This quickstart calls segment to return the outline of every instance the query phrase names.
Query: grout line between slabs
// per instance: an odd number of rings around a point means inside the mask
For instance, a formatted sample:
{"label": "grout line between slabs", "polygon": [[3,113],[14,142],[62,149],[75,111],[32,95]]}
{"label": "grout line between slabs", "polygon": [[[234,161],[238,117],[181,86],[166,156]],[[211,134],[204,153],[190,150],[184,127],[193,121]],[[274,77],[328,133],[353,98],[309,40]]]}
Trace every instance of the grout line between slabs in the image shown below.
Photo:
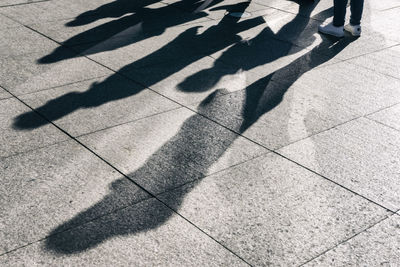
{"label": "grout line between slabs", "polygon": [[179,106],[177,107],[162,111],[139,118],[128,121],[113,125],[105,127],[105,128],[95,130],[91,132],[85,133],[75,136],[75,138],[79,138],[107,130],[121,126],[132,123],[147,119],[163,114],[178,110],[184,108]]}
{"label": "grout line between slabs", "polygon": [[[106,77],[108,77],[108,75],[99,75],[101,76],[97,76],[81,80],[67,83],[50,87],[43,88],[36,91],[19,94],[17,95],[15,94],[16,97],[20,97],[27,96],[38,93],[43,92],[50,90],[55,89],[66,86],[82,83],[87,81],[100,79]],[[10,93],[11,90],[7,89],[9,90],[5,89],[9,86],[5,86],[0,84],[0,87],[4,89],[8,92]]]}
{"label": "grout line between slabs", "polygon": [[38,0],[36,1],[30,2],[26,2],[14,4],[4,5],[0,6],[0,10],[1,8],[10,7],[17,6],[26,5],[38,3],[45,2],[50,2],[50,0]]}
{"label": "grout line between slabs", "polygon": [[378,11],[383,12],[395,9],[400,8],[400,6],[394,6],[394,7],[383,9]]}
{"label": "grout line between slabs", "polygon": [[343,244],[351,240],[361,234],[365,232],[379,224],[393,216],[396,216],[396,212],[385,216],[381,219],[371,225],[367,227],[363,230],[355,234],[348,238],[343,240],[337,244],[328,249],[314,257],[299,265],[299,266],[303,266],[312,261],[334,249],[342,244]]}
{"label": "grout line between slabs", "polygon": [[399,132],[400,132],[400,130],[384,123],[374,119],[366,117],[366,119],[374,122],[381,125],[396,131]]}
{"label": "grout line between slabs", "polygon": [[272,152],[279,156],[280,156],[289,161],[323,178],[344,189],[368,201],[388,211],[393,213],[394,211],[375,201],[341,184],[329,178],[324,175],[319,173],[304,165],[276,151],[274,151]]}
{"label": "grout line between slabs", "polygon": [[[284,145],[278,148],[274,149],[274,151],[278,150],[293,144],[307,139],[328,131],[332,130],[348,123],[352,122],[361,118],[363,118],[370,119],[366,116],[369,116],[376,113],[390,108],[399,104],[400,104],[400,102],[399,102],[383,108],[377,110],[370,113],[358,116],[355,117],[349,120],[338,124],[323,130],[317,132],[308,136],[294,141]],[[392,128],[393,127],[388,126],[388,127]],[[396,129],[394,129],[398,131],[400,130]]]}

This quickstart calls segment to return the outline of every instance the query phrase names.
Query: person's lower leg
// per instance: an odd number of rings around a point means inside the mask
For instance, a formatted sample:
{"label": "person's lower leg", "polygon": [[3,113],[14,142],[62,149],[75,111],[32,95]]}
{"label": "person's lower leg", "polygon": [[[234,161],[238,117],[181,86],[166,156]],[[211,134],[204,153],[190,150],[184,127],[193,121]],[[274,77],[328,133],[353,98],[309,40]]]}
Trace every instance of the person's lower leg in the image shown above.
{"label": "person's lower leg", "polygon": [[348,0],[334,0],[334,13],[333,24],[335,27],[339,27],[344,25],[345,19],[346,9]]}
{"label": "person's lower leg", "polygon": [[353,25],[360,25],[363,10],[364,0],[351,0],[351,13],[350,24]]}

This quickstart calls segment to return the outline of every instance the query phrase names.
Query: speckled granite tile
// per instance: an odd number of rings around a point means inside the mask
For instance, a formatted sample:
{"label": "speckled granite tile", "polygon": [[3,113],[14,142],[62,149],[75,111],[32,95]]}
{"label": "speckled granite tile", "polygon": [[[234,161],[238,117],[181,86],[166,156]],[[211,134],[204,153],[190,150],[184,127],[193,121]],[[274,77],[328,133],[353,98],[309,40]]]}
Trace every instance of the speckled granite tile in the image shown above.
{"label": "speckled granite tile", "polygon": [[62,143],[0,160],[0,174],[2,181],[0,188],[0,200],[2,204],[0,208],[2,231],[0,232],[1,242],[0,253],[4,253],[44,238],[48,235],[64,231],[117,209],[139,201],[148,198],[147,194],[88,151],[74,141],[68,141]]}
{"label": "speckled granite tile", "polygon": [[213,175],[209,176],[200,181],[185,186],[161,195],[160,198],[192,222],[243,258],[253,266],[271,265],[294,266],[313,258],[327,249],[339,243],[383,218],[388,214],[386,210],[326,180],[283,158],[273,154],[269,154]]}
{"label": "speckled granite tile", "polygon": [[[115,74],[108,77],[104,77],[76,83],[22,96],[21,98],[38,112],[70,134],[74,136],[85,134],[163,112],[180,107],[179,105],[121,76]],[[21,129],[31,129],[40,127],[45,124],[37,123],[31,121],[32,112],[28,112],[18,116],[14,120],[14,126]]]}
{"label": "speckled granite tile", "polygon": [[384,124],[400,131],[400,104],[398,104],[394,106],[380,111],[370,115],[368,118]]}
{"label": "speckled granite tile", "polygon": [[50,237],[40,242],[7,254],[0,258],[0,265],[78,265],[113,266],[163,266],[167,265],[176,266],[248,266],[243,261],[170,210],[156,200],[150,199],[93,221],[77,228]]}
{"label": "speckled granite tile", "polygon": [[[15,98],[9,98],[7,99],[0,100],[0,132],[1,130],[0,139],[0,158],[27,151],[57,143],[68,139],[67,136],[52,125],[47,125],[41,128],[28,131],[23,131],[13,127],[13,119],[20,114],[32,111]],[[30,119],[32,123],[46,123],[44,119],[37,115],[32,113]]]}
{"label": "speckled granite tile", "polygon": [[283,148],[279,152],[285,156],[319,173],[343,186],[360,194],[371,200],[384,206],[389,209],[396,210],[400,208],[400,203],[398,195],[400,188],[399,182],[400,166],[400,136],[398,131],[378,123],[365,118],[361,118],[293,144]]}
{"label": "speckled granite tile", "polygon": [[245,139],[200,115],[186,109],[182,108],[102,131],[80,137],[80,141],[100,155],[138,183],[153,193],[159,193],[203,177],[207,174],[221,170],[268,152],[267,150]]}
{"label": "speckled granite tile", "polygon": [[399,263],[400,259],[400,216],[394,215],[353,238],[343,243],[305,265],[306,266],[395,266]]}

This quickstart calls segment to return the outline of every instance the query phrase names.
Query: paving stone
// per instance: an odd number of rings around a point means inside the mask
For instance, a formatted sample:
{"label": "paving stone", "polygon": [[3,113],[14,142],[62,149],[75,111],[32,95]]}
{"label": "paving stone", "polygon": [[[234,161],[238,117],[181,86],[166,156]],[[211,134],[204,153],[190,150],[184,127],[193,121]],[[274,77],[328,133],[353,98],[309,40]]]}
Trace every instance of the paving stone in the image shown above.
{"label": "paving stone", "polygon": [[81,0],[71,0],[73,1],[77,1],[80,9],[79,11],[83,11],[79,15],[72,19],[70,19],[66,26],[73,27],[80,26],[88,24],[95,22],[99,20],[110,18],[120,18],[124,16],[143,11],[143,9],[150,9],[155,7],[153,6],[163,6],[163,4],[156,0],[133,1],[129,0],[120,0],[116,1],[108,0],[98,0],[91,3],[81,2]]}
{"label": "paving stone", "polygon": [[397,46],[380,51],[355,58],[348,61],[350,63],[365,67],[378,72],[389,75],[396,78],[400,79],[400,71],[398,67],[400,64],[400,46]]}
{"label": "paving stone", "polygon": [[389,40],[393,40],[398,44],[400,41],[400,37],[398,33],[400,28],[400,21],[398,17],[400,10],[400,5],[399,7],[386,10],[379,12],[369,12],[368,14],[368,9],[366,10],[367,12],[362,16],[366,19],[363,20],[363,26],[365,23],[365,27],[363,27],[363,31],[364,31],[363,35],[371,35],[371,33],[378,33],[385,38]]}
{"label": "paving stone", "polygon": [[139,82],[164,95],[182,104],[198,103],[202,101],[216,90],[227,93],[245,89],[248,84],[257,80],[257,75],[247,71],[242,71],[242,69],[230,64],[226,64],[216,61],[210,57],[205,57],[196,61],[194,58],[193,63],[189,62],[175,61],[173,65],[177,66],[182,63],[181,70],[171,74],[171,62],[130,70],[124,74],[128,76],[132,79]]}
{"label": "paving stone", "polygon": [[[352,76],[347,75],[354,69],[353,65],[341,63],[319,68],[313,68],[325,60],[317,54],[310,53],[299,58],[283,68],[248,85],[245,90],[217,97],[214,105],[201,109],[200,113],[243,135],[272,149],[276,149],[283,146],[358,117],[397,103],[399,98],[399,81],[373,72],[366,69],[359,69],[357,73]],[[195,109],[197,105],[190,105]]]}
{"label": "paving stone", "polygon": [[[21,25],[16,22],[0,14],[0,27],[1,31],[2,29],[18,27]],[[3,36],[3,33],[2,34]]]}
{"label": "paving stone", "polygon": [[255,0],[256,3],[270,7],[286,12],[300,15],[307,18],[311,18],[319,20],[324,20],[333,15],[333,8],[332,10],[333,5],[332,1],[327,0],[313,1],[299,1],[285,0],[281,1],[273,0]]}
{"label": "paving stone", "polygon": [[[76,136],[88,133],[152,115],[179,107],[179,105],[116,74],[111,76],[95,79],[42,91],[32,94],[25,95],[20,98],[49,120],[53,122],[71,135]],[[32,123],[30,119],[32,112],[27,112],[15,118],[14,123],[15,127],[22,129],[30,129],[40,127],[44,124]]]}
{"label": "paving stone", "polygon": [[168,63],[172,64],[170,70],[171,74],[180,70],[183,66],[179,65],[187,62],[191,63],[200,59],[207,55],[210,55],[242,40],[240,33],[254,27],[261,25],[263,22],[261,18],[257,18],[239,23],[233,18],[227,16],[223,21],[198,23],[167,29],[161,36],[156,36],[151,31],[147,36],[143,36],[139,42],[131,41],[128,39],[120,40],[129,44],[122,47],[115,39],[104,42],[94,46],[89,45],[75,48],[79,51],[84,51],[83,53],[93,59],[115,70],[122,72],[126,72],[132,69],[136,69],[156,65],[162,63]]}
{"label": "paving stone", "polygon": [[[186,60],[187,57],[192,57],[197,54],[190,46],[185,46],[185,42],[196,35],[196,31],[200,24],[194,24],[165,30],[160,36],[153,31],[139,36],[131,35],[114,38],[95,44],[91,43],[86,45],[72,47],[73,50],[77,51],[114,70],[122,72],[132,68],[141,68],[166,62],[173,62],[177,60]],[[201,58],[205,55],[200,55],[196,58]],[[183,33],[188,32],[186,35]]]}
{"label": "paving stone", "polygon": [[20,26],[20,27],[7,28],[0,31],[0,55],[3,59],[3,57],[16,56],[34,52],[43,51],[47,51],[53,49],[57,47],[56,43],[33,31],[25,27]]}
{"label": "paving stone", "polygon": [[148,195],[89,152],[73,141],[70,141],[0,160],[2,182],[0,186],[2,202],[1,211],[2,238],[1,254],[16,248],[41,239],[50,234],[63,231],[108,213],[116,209],[139,201],[149,197]]}
{"label": "paving stone", "polygon": [[[73,30],[64,30],[63,26],[57,25],[50,27],[46,25],[39,25],[41,30],[61,41],[64,45],[69,46],[75,52],[88,56],[97,61],[116,70],[139,59],[148,54],[167,44],[176,37],[175,34],[177,35],[182,32],[181,27],[192,28],[191,23],[198,23],[207,20],[198,16],[193,17],[174,13],[172,18],[181,18],[178,22],[171,18],[165,18],[164,23],[154,23],[160,20],[131,21],[130,17],[124,17],[119,20],[115,20],[107,23],[101,24],[103,21],[96,21],[97,27],[84,25],[80,27],[68,28]],[[58,48],[52,52],[49,56],[54,57],[68,58],[68,55],[62,55],[62,48]],[[179,23],[183,25],[170,30],[168,29]],[[165,60],[166,55],[159,57],[158,61]],[[74,36],[70,34],[80,32]],[[185,50],[190,51],[189,46]],[[81,28],[87,29],[86,31]]]}
{"label": "paving stone", "polygon": [[254,266],[271,265],[294,266],[312,258],[330,247],[339,243],[349,237],[379,220],[388,214],[385,210],[318,176],[276,155],[269,154],[219,173],[205,178],[199,182],[190,184],[164,194],[159,197],[185,217]]}
{"label": "paving stone", "polygon": [[370,115],[368,118],[384,124],[400,131],[400,106],[399,104],[394,106],[380,111],[376,113]]}
{"label": "paving stone", "polygon": [[[28,4],[38,2],[44,1],[42,0],[2,0],[0,3],[0,7],[5,7],[13,5],[19,5]],[[43,0],[46,1],[48,0]]]}
{"label": "paving stone", "polygon": [[400,203],[398,198],[400,165],[399,158],[400,136],[398,131],[368,119],[360,118],[360,119],[350,122],[328,131],[298,142],[283,148],[279,152],[291,159],[315,171],[353,191],[392,210],[399,210]]}
{"label": "paving stone", "polygon": [[[312,1],[302,1],[280,0],[256,0],[255,2],[262,5],[279,9],[288,12],[296,14],[300,14],[306,17],[312,17],[313,19],[324,20],[328,18],[333,16],[333,5],[332,1],[328,0]],[[379,13],[376,11],[382,11],[396,7],[400,6],[399,0],[387,0],[385,1],[370,1],[364,3],[364,20],[367,16],[366,15],[372,12]],[[350,9],[348,6],[347,13],[350,13]]]}
{"label": "paving stone", "polygon": [[10,98],[13,96],[11,95],[7,92],[7,91],[0,87],[0,100]]}
{"label": "paving stone", "polygon": [[320,21],[312,20],[299,15],[290,14],[286,12],[280,12],[278,11],[264,18],[274,34],[273,36],[281,40],[287,41],[299,46],[310,49],[317,47],[322,54],[330,55],[335,54],[337,58],[342,60],[369,53],[389,47],[396,44],[397,42],[390,39],[385,35],[380,34],[381,30],[368,29],[369,26],[366,26],[366,33],[359,38],[355,38],[351,37],[346,33],[345,41],[348,42],[347,46],[341,49],[339,55],[334,44],[340,41],[340,39],[321,34],[317,32]]}
{"label": "paving stone", "polygon": [[250,1],[243,0],[243,1],[228,0],[224,1],[219,0],[213,1],[204,1],[200,2],[190,1],[168,0],[161,1],[170,5],[182,10],[192,13],[196,14],[202,12],[206,14],[210,19],[218,20],[225,16],[229,13],[238,12],[246,12],[250,15],[254,12],[268,8],[260,4]]}
{"label": "paving stone", "polygon": [[[1,131],[0,154],[0,159],[14,154],[50,145],[67,139],[68,137],[65,135],[55,127],[51,125],[47,125],[42,128],[28,131],[22,131],[13,127],[13,119],[20,114],[31,111],[27,107],[14,98],[9,98],[7,99],[0,100],[0,127]],[[45,123],[43,119],[34,113],[33,112],[30,118],[33,123]]]}
{"label": "paving stone", "polygon": [[[110,74],[113,72],[85,58],[74,58],[75,54],[69,50],[63,49],[59,55],[52,57],[46,58],[47,64],[38,62],[48,54],[48,50],[40,52],[10,57],[0,57],[0,65],[3,66],[0,70],[0,84],[5,88],[16,95],[20,95],[30,93],[49,88],[85,80]],[[71,58],[66,60],[63,58]]]}
{"label": "paving stone", "polygon": [[30,26],[38,31],[67,46],[71,46],[93,42],[97,43],[104,40],[108,40],[111,38],[119,38],[123,36],[135,36],[131,40],[140,40],[141,36],[146,36],[149,32],[153,32],[153,35],[161,35],[168,27],[181,26],[189,23],[207,21],[208,19],[201,19],[201,15],[185,13],[165,4],[158,3],[149,6],[139,8],[132,14],[128,14],[120,18],[110,18],[101,13],[97,15],[87,16],[73,20],[64,20],[31,25]]}
{"label": "paving stone", "polygon": [[[261,78],[271,74],[287,66],[294,66],[291,71],[295,73],[302,70],[304,68],[299,68],[300,63],[295,60],[301,60],[305,61],[301,65],[308,67],[311,61],[315,62],[313,68],[319,67],[339,62],[339,61],[334,58],[334,55],[328,56],[319,53],[318,47],[311,51],[294,45],[290,43],[274,39],[271,35],[272,33],[270,28],[266,28],[261,32],[252,38],[245,40],[218,52],[212,55],[212,57],[219,61],[235,66],[239,69],[244,70],[249,70]],[[339,45],[346,46],[345,42]],[[288,75],[287,71],[284,75]]]}
{"label": "paving stone", "polygon": [[376,9],[374,10],[384,11],[395,8],[396,7],[400,7],[400,1],[398,0],[388,0],[384,1],[371,1],[367,3],[367,8]]}
{"label": "paving stone", "polygon": [[306,266],[389,266],[396,266],[400,260],[400,216],[394,215],[355,237],[331,250],[305,265]]}
{"label": "paving stone", "polygon": [[129,265],[140,266],[159,266],[163,265],[182,266],[248,266],[244,262],[180,217],[175,215],[158,201],[151,199],[91,222],[85,225],[49,238],[43,241],[0,257],[0,264],[5,265],[15,264],[20,265],[70,265],[125,266]]}
{"label": "paving stone", "polygon": [[[4,14],[13,19],[20,22],[25,25],[30,24],[47,21],[55,21],[64,19],[69,18],[74,18],[81,14],[86,12],[90,10],[94,10],[103,4],[110,3],[110,0],[98,0],[94,1],[76,0],[60,0],[58,1],[40,1],[33,3],[25,5],[20,5],[7,7],[3,7],[0,11],[0,13]],[[17,0],[20,1],[25,1],[23,0]]]}
{"label": "paving stone", "polygon": [[193,112],[183,108],[158,115],[88,135],[78,138],[82,142],[148,190],[156,194],[200,178],[207,174],[221,170],[250,159],[267,152],[265,149],[237,135]]}
{"label": "paving stone", "polygon": [[[354,65],[343,62],[342,63],[327,65],[320,68],[315,68],[305,73],[294,84],[302,88],[306,88],[313,89],[317,83],[319,88],[323,88],[332,92],[342,103],[355,111],[359,114],[367,114],[381,109],[397,103],[399,98],[400,91],[398,89],[400,85],[398,80],[365,68],[357,68],[357,71],[354,70]],[[319,64],[321,59],[317,57],[317,54],[313,57],[311,53],[311,57],[301,62],[300,74],[315,64]],[[281,75],[275,75],[275,80],[285,83],[284,76],[285,72],[282,72]],[[306,65],[307,60],[312,63],[310,67]]]}

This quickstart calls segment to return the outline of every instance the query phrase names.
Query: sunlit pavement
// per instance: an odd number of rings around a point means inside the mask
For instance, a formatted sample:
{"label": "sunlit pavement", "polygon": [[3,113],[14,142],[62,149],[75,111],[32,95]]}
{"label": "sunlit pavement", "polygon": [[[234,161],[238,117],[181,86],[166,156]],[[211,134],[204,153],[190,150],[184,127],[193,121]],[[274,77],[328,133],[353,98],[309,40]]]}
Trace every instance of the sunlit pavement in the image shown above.
{"label": "sunlit pavement", "polygon": [[254,0],[250,2],[224,0],[114,0],[0,0],[0,266],[68,265],[97,266],[352,266],[397,266],[400,261],[400,19],[400,0],[366,1],[360,39],[349,36],[339,39],[317,34],[318,25],[332,16],[332,0]]}

